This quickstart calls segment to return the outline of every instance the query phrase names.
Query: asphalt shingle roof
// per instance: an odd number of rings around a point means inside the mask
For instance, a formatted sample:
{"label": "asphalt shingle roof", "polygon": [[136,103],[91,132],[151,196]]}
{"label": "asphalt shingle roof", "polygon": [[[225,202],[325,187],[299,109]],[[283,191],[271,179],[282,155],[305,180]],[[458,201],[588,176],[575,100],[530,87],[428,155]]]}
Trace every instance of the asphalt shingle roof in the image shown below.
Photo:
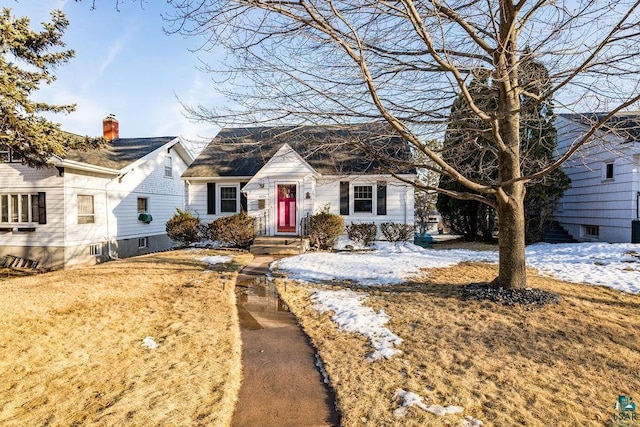
{"label": "asphalt shingle roof", "polygon": [[177,137],[146,137],[144,138],[118,138],[108,142],[105,146],[98,149],[88,150],[71,150],[67,152],[65,159],[113,169],[120,169],[154,151]]}
{"label": "asphalt shingle roof", "polygon": [[394,167],[398,173],[415,173],[408,144],[385,124],[379,123],[349,125],[248,127],[244,128],[223,128],[219,133],[194,161],[182,176],[186,178],[193,177],[253,176],[269,161],[282,146],[286,143],[294,150],[318,172],[325,175],[364,174],[387,173],[380,161],[376,160],[374,155],[366,153],[368,147],[385,153],[404,161],[401,168]]}

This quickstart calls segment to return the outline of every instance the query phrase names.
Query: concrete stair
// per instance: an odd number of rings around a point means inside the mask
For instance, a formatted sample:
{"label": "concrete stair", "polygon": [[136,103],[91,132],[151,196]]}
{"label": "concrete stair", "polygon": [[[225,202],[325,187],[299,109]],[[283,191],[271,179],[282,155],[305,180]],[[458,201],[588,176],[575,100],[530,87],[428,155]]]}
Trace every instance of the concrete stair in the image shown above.
{"label": "concrete stair", "polygon": [[578,242],[556,221],[553,221],[545,232],[543,237],[543,241],[549,243],[574,243]]}
{"label": "concrete stair", "polygon": [[309,249],[309,239],[296,236],[288,236],[284,237],[280,236],[274,237],[263,236],[259,237],[256,237],[253,243],[250,247],[250,252],[253,254],[284,255],[297,255],[303,253]]}

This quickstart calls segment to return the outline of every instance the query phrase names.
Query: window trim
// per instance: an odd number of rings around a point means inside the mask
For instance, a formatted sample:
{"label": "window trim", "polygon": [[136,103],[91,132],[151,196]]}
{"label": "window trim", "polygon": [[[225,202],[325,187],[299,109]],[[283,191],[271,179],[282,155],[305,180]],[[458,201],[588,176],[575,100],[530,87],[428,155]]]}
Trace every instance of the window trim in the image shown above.
{"label": "window trim", "polygon": [[[95,200],[94,195],[82,194],[77,194],[77,225],[91,224],[95,224]],[[80,210],[81,205],[80,200],[81,197],[90,197],[91,203],[91,213],[81,213]],[[86,221],[81,221],[81,218],[86,218]]]}
{"label": "window trim", "polygon": [[103,243],[95,243],[89,245],[89,252],[90,256],[102,256],[103,254]]}
{"label": "window trim", "polygon": [[[374,201],[374,184],[355,184],[352,186],[353,198],[352,196],[353,214],[373,214],[375,210]],[[369,209],[365,210],[360,210],[356,209],[356,204],[360,201],[368,201],[370,204]],[[358,193],[357,188],[368,188],[369,198],[361,197],[357,197],[363,195]]]}
{"label": "window trim", "polygon": [[583,236],[586,237],[595,238],[599,238],[599,226],[597,225],[584,225],[582,226],[583,230]]}
{"label": "window trim", "polygon": [[144,236],[146,237],[139,237],[138,240],[138,249],[147,249],[149,246],[149,242],[148,237]]}
{"label": "window trim", "polygon": [[608,162],[604,162],[603,171],[603,181],[614,181],[615,179],[615,162],[613,161],[606,161]]}
{"label": "window trim", "polygon": [[[137,197],[137,213],[148,213],[149,211],[149,197]],[[144,200],[144,208],[146,209],[142,210],[140,208],[140,201],[143,200]]]}
{"label": "window trim", "polygon": [[[222,215],[231,214],[235,214],[240,213],[240,184],[227,184],[229,185],[222,184],[218,184],[216,191],[217,211]],[[228,188],[235,188],[235,207],[234,211],[227,211],[223,210],[223,200],[222,195],[223,189]],[[231,199],[223,199],[226,200],[233,200]]]}
{"label": "window trim", "polygon": [[169,155],[165,158],[164,167],[164,177],[172,179],[173,177],[173,164],[172,157],[173,156]]}

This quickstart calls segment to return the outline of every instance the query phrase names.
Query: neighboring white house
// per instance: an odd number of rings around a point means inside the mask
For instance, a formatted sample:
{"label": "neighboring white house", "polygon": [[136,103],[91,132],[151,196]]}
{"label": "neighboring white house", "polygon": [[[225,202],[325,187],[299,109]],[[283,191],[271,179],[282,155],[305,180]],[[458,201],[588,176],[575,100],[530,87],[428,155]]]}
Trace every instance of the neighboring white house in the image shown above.
{"label": "neighboring white house", "polygon": [[[625,242],[640,243],[640,171],[640,111],[631,113],[619,113],[609,120],[605,128],[594,135],[591,142],[576,156],[564,165],[563,169],[573,182],[559,202],[554,218],[576,239],[580,241]],[[587,123],[605,117],[600,113],[584,115],[560,115],[556,121],[558,136],[558,152],[563,151],[589,130]]]}
{"label": "neighboring white house", "polygon": [[377,123],[347,126],[309,126],[234,128],[223,129],[201,153],[181,177],[187,184],[187,208],[206,222],[244,211],[257,219],[261,234],[268,236],[301,235],[305,218],[328,207],[330,212],[344,216],[346,224],[357,222],[390,222],[414,224],[414,190],[412,185],[392,176],[382,163],[363,153],[362,147],[374,147],[406,161],[394,166],[394,173],[412,183],[415,173],[408,144],[387,126]]}
{"label": "neighboring white house", "polygon": [[184,183],[179,178],[193,159],[179,137],[119,138],[117,121],[109,116],[103,123],[108,144],[104,148],[86,151],[72,150],[63,158],[52,158],[53,167],[36,169],[22,164],[8,148],[0,149],[0,256],[11,255],[38,261],[42,267],[55,269],[94,263],[117,257],[126,257],[169,248],[174,245],[166,235],[165,223],[175,212],[176,207],[184,208]]}

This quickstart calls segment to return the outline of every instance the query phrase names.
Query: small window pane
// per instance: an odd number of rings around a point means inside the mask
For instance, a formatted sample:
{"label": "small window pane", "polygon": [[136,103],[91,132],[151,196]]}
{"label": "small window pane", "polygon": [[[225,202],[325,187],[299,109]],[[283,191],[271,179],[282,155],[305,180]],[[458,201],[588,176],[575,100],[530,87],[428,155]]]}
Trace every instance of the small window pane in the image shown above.
{"label": "small window pane", "polygon": [[34,222],[39,222],[40,218],[39,217],[39,196],[37,195],[31,195],[31,221]]}
{"label": "small window pane", "polygon": [[18,222],[19,218],[18,212],[19,204],[18,199],[18,195],[12,195],[10,196],[11,200],[11,221],[14,222]]}
{"label": "small window pane", "polygon": [[9,199],[8,195],[4,195],[0,196],[0,218],[1,222],[8,222],[9,220]]}
{"label": "small window pane", "polygon": [[21,195],[23,196],[20,196],[21,203],[21,207],[20,212],[21,222],[29,222],[29,196],[25,195]]}
{"label": "small window pane", "polygon": [[137,201],[137,211],[140,213],[144,213],[148,212],[148,199],[146,198],[138,198]]}

